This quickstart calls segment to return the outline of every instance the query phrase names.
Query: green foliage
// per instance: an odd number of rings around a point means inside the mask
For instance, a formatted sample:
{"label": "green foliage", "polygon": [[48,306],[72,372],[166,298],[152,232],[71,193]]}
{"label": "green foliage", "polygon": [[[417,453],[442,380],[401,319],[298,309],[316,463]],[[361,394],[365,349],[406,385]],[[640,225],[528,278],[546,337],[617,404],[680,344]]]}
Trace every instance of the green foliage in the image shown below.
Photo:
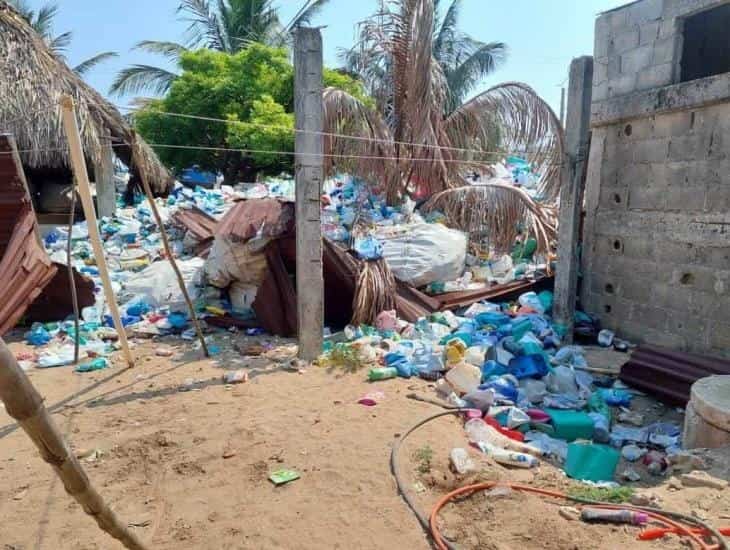
{"label": "green foliage", "polygon": [[416,450],[413,455],[414,460],[418,463],[417,466],[417,471],[422,474],[426,474],[430,472],[432,467],[433,456],[434,454],[432,448],[428,445],[424,445]]}
{"label": "green foliage", "polygon": [[[255,43],[234,55],[209,49],[183,53],[180,58],[182,74],[173,81],[165,99],[154,101],[136,114],[135,122],[139,132],[149,143],[182,146],[201,146],[222,149],[240,149],[294,152],[293,86],[294,74],[286,49]],[[293,160],[291,155],[212,150],[193,150],[160,147],[156,149],[162,161],[177,170],[196,164],[205,169],[220,170],[229,182],[251,180],[257,172],[273,174],[292,170]],[[327,69],[324,76],[325,85],[339,87],[366,100],[362,84],[347,76]],[[227,120],[228,124],[215,121],[174,117],[157,113],[161,111]]]}
{"label": "green foliage", "polygon": [[586,486],[574,486],[568,490],[567,494],[571,497],[579,499],[607,503],[620,503],[629,502],[634,492],[633,488],[627,487],[606,488]]}

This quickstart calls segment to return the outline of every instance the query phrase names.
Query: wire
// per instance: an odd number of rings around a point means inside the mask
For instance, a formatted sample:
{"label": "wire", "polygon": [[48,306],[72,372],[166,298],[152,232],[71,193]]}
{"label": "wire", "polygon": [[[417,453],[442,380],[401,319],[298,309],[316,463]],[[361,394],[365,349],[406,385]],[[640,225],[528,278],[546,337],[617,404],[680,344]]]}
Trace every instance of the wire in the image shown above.
{"label": "wire", "polygon": [[[283,130],[298,133],[314,135],[322,135],[326,137],[334,137],[358,141],[375,142],[397,145],[401,145],[427,149],[433,149],[478,154],[493,154],[498,155],[535,153],[538,151],[523,150],[510,153],[502,151],[488,151],[437,145],[423,144],[419,144],[412,142],[393,140],[386,138],[377,138],[338,133],[299,129],[281,125],[248,122],[210,117],[199,115],[194,115],[164,111],[149,111],[149,114],[157,114],[172,117],[240,125]],[[121,110],[135,111],[139,109],[138,107],[126,106],[117,106],[116,107]]]}

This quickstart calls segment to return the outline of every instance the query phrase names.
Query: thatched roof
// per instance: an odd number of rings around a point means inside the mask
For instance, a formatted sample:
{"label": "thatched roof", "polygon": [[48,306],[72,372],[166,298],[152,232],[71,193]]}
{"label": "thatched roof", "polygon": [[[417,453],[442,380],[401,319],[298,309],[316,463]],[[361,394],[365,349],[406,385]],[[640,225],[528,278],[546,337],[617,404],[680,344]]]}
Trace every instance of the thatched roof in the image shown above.
{"label": "thatched roof", "polygon": [[[4,0],[0,0],[0,133],[11,133],[15,137],[21,156],[24,165],[30,168],[69,168],[68,147],[63,127],[59,100],[63,94],[72,95],[76,106],[83,147],[87,160],[93,164],[101,162],[101,145],[111,139],[116,155],[135,173],[131,160],[132,129],[116,108],[85,82],[49,49],[41,37]],[[147,144],[140,143],[143,154],[143,165],[153,191],[163,195],[171,187],[173,179]]]}

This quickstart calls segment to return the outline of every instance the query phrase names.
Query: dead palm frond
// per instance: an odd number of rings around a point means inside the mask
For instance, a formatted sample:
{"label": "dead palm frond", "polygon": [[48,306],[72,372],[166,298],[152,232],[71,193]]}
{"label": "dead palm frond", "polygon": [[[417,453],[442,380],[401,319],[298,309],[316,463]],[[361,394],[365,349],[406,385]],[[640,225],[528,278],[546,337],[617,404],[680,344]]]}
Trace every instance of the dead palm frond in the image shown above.
{"label": "dead palm frond", "polygon": [[468,185],[443,191],[433,196],[422,208],[423,212],[440,211],[445,215],[450,225],[468,233],[474,238],[487,240],[490,246],[500,253],[508,251],[518,237],[527,235],[536,238],[539,252],[547,253],[557,236],[555,212],[553,208],[537,203],[522,188],[496,183],[487,183],[478,185]]}
{"label": "dead palm frond", "polygon": [[390,136],[392,143],[365,144],[338,137],[325,140],[325,153],[334,153],[336,168],[350,169],[354,163],[345,159],[344,154],[390,157],[379,162],[376,158],[355,164],[355,174],[385,185],[391,202],[408,191],[429,195],[463,185],[466,170],[484,171],[487,164],[495,162],[506,154],[520,153],[541,169],[539,189],[549,201],[556,198],[558,186],[557,167],[562,157],[562,135],[558,119],[547,104],[526,84],[512,83],[496,86],[462,104],[462,100],[478,81],[503,59],[506,49],[500,42],[485,44],[460,33],[456,24],[461,0],[452,1],[444,17],[440,19],[435,0],[397,0],[380,6],[378,13],[360,25],[360,35],[356,46],[347,54],[348,70],[359,75],[375,99],[377,112],[372,112],[342,92],[335,95],[324,92],[325,112],[338,114],[326,117],[326,131],[339,133],[348,123],[364,131],[355,135]]}

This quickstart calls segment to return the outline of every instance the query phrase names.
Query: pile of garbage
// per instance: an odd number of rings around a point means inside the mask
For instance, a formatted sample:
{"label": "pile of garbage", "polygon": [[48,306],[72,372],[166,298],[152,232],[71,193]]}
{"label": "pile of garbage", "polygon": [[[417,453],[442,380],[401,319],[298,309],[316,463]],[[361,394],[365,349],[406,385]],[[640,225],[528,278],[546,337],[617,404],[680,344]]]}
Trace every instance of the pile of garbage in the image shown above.
{"label": "pile of garbage", "polygon": [[[547,458],[561,465],[569,477],[595,482],[612,482],[617,478],[633,482],[640,478],[634,467],[641,460],[651,475],[664,474],[671,458],[681,452],[680,426],[660,421],[644,426],[642,415],[630,410],[634,392],[612,377],[591,374],[582,346],[561,345],[564,335],[551,321],[552,292],[523,293],[515,304],[478,303],[456,313],[447,311],[410,323],[397,319],[394,311],[380,313],[375,327],[347,327],[341,337],[327,341],[320,365],[352,368],[367,367],[369,381],[417,376],[435,383],[436,391],[446,406],[464,409],[466,435],[473,445],[501,464],[531,469]],[[614,341],[606,330],[599,339],[603,344],[625,349],[626,342]],[[621,458],[633,465],[617,476],[617,467]]]}

